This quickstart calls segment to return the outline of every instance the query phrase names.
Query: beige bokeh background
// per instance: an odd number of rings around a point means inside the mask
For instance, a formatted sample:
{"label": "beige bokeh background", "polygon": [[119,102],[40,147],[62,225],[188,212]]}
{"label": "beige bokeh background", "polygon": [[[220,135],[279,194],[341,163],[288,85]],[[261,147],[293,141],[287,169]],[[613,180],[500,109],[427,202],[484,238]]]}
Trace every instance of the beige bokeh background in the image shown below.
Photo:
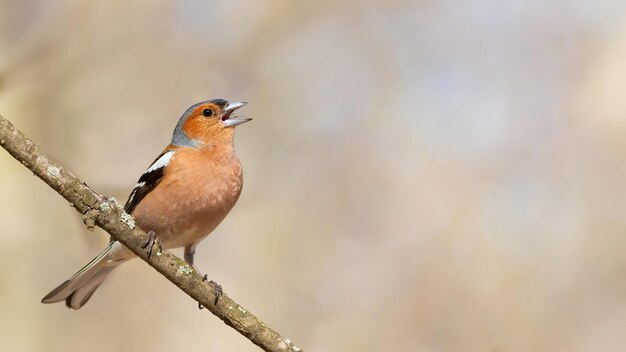
{"label": "beige bokeh background", "polygon": [[[168,142],[178,117],[190,104],[213,97],[251,102],[242,112],[256,120],[238,128],[236,145],[245,170],[245,187],[239,203],[224,223],[198,247],[197,263],[234,298],[308,351],[617,351],[626,346],[626,7],[623,1],[381,1],[171,1],[97,2],[80,1],[2,0],[0,4],[0,112],[95,189],[124,199],[143,170]],[[257,351],[256,347],[204,310],[142,262],[132,261],[113,274],[83,310],[71,312],[62,305],[40,305],[41,297],[92,258],[107,243],[106,233],[86,231],[74,210],[12,158],[0,150],[0,349],[4,351]]]}

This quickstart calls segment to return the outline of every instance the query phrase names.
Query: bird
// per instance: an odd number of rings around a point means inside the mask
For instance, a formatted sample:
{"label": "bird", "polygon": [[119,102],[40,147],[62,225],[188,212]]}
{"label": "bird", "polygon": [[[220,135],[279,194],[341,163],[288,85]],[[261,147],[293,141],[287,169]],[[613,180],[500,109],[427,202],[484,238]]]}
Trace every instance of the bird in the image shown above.
{"label": "bird", "polygon": [[[228,214],[239,198],[243,183],[243,176],[241,164],[235,152],[234,141],[234,128],[252,119],[248,117],[232,116],[233,112],[247,104],[246,102],[229,102],[223,99],[214,99],[198,103],[188,108],[180,118],[174,129],[171,142],[157,157],[140,177],[124,206],[125,212],[133,216],[137,225],[148,233],[150,240],[143,246],[148,248],[149,257],[154,243],[165,249],[184,247],[184,261],[200,273],[194,263],[195,247],[216,228]],[[78,309],[84,306],[111,271],[123,263],[135,257],[134,253],[112,238],[108,246],[97,256],[70,278],[54,289],[42,299],[41,303],[53,303],[65,301],[67,308]]]}

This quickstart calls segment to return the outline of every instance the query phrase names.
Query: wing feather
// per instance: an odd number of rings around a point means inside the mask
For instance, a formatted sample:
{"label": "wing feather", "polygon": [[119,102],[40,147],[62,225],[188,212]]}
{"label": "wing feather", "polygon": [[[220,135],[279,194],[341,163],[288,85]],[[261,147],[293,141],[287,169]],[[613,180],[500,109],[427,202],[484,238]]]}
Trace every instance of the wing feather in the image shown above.
{"label": "wing feather", "polygon": [[174,150],[166,150],[156,158],[147,170],[142,175],[139,179],[135,187],[131,193],[128,200],[123,209],[129,214],[131,214],[144,197],[150,192],[159,184],[174,153]]}

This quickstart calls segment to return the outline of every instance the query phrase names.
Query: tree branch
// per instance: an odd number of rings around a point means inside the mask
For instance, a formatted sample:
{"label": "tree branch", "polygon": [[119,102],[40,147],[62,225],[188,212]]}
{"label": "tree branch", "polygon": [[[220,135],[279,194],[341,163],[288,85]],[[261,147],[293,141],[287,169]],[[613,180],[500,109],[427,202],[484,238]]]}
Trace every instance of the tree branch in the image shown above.
{"label": "tree branch", "polygon": [[301,350],[288,339],[283,337],[225,294],[220,294],[218,303],[214,305],[216,290],[186,263],[169,252],[164,250],[161,255],[153,255],[149,259],[145,249],[140,248],[148,240],[148,235],[134,224],[134,219],[123,211],[122,207],[115,199],[98,194],[59,163],[54,161],[34,143],[18,130],[6,119],[0,115],[0,145],[14,157],[62,196],[79,212],[83,214],[85,223],[89,226],[98,225],[177,286],[204,307],[265,351],[286,351],[297,352]]}

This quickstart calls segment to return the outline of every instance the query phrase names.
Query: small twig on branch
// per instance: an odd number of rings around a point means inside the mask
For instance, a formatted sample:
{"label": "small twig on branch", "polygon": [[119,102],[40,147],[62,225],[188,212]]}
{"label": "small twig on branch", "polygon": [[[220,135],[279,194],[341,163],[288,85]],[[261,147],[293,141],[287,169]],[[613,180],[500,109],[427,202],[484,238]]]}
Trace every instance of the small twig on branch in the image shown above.
{"label": "small twig on branch", "polygon": [[62,196],[79,212],[84,216],[85,225],[92,227],[96,225],[102,228],[177,286],[204,307],[265,351],[302,351],[288,339],[283,337],[252,314],[223,293],[219,297],[218,303],[214,305],[217,292],[214,287],[197,274],[187,263],[167,251],[163,251],[161,255],[153,255],[150,259],[142,246],[148,240],[148,235],[136,226],[132,217],[124,212],[122,207],[115,199],[98,194],[61,165],[53,160],[6,119],[0,115],[0,145],[25,166]]}

